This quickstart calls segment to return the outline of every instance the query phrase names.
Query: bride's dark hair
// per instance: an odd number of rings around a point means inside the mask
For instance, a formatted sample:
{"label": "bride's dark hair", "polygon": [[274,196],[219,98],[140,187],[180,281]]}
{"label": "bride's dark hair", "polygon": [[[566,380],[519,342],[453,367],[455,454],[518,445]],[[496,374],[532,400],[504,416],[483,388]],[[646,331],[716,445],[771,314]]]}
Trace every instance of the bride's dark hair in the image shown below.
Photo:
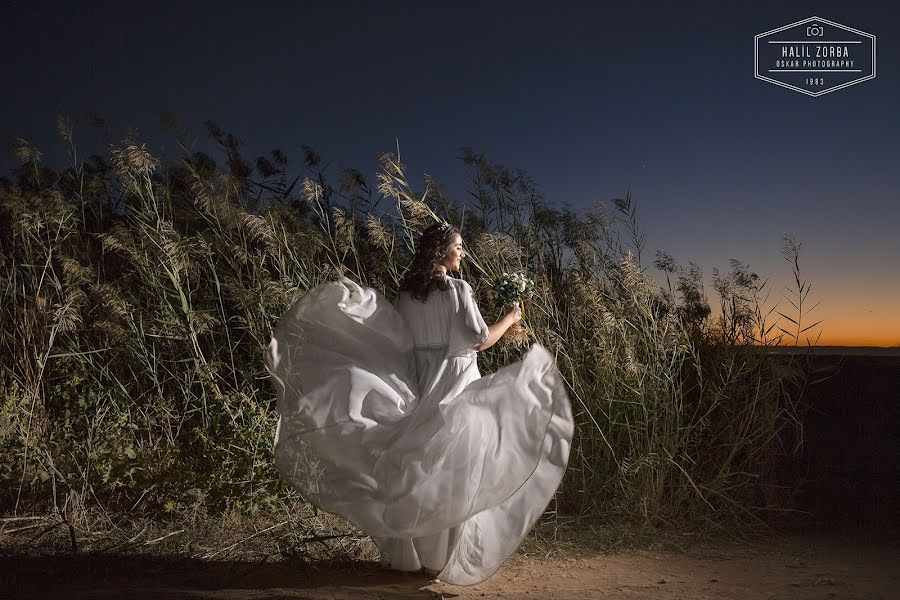
{"label": "bride's dark hair", "polygon": [[446,223],[436,223],[431,225],[422,232],[417,244],[416,252],[400,286],[399,291],[408,291],[411,296],[424,302],[432,289],[448,290],[450,285],[445,278],[434,274],[435,267],[443,258],[454,239],[454,235],[460,233],[457,228]]}

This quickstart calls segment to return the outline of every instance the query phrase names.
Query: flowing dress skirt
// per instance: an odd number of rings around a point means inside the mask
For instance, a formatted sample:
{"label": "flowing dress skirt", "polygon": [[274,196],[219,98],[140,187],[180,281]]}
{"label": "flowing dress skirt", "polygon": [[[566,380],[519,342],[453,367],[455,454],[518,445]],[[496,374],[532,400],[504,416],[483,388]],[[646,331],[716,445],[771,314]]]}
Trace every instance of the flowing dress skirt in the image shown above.
{"label": "flowing dress skirt", "polygon": [[370,535],[380,550],[383,565],[402,570],[434,569],[443,582],[469,586],[488,578],[511,555],[551,501],[565,470],[574,429],[570,401],[553,357],[542,345],[534,344],[521,360],[481,377],[473,352],[448,354],[447,347],[415,348],[410,328],[396,308],[375,290],[343,278],[314,287],[280,318],[266,355],[266,364],[277,390],[279,419],[274,448],[276,466],[283,477],[317,507],[342,516]]}

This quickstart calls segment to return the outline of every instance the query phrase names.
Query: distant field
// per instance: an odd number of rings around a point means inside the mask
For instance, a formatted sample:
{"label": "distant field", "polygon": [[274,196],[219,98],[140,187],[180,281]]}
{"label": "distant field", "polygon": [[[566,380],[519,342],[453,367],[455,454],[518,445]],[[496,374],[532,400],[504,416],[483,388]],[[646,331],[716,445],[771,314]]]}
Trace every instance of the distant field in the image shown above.
{"label": "distant field", "polygon": [[[812,408],[803,419],[807,437],[802,460],[805,470],[803,491],[798,499],[798,508],[810,511],[814,522],[824,528],[863,529],[900,537],[900,514],[895,479],[900,458],[897,443],[900,428],[900,348],[823,346],[812,348],[812,374],[815,382],[807,390],[806,398]],[[807,348],[777,348],[777,352],[787,355],[806,352]]]}
{"label": "distant field", "polygon": [[814,346],[810,347],[802,346],[783,346],[767,348],[769,351],[786,354],[803,353],[811,350],[816,355],[871,356],[883,356],[888,357],[893,356],[900,357],[900,347],[849,346]]}

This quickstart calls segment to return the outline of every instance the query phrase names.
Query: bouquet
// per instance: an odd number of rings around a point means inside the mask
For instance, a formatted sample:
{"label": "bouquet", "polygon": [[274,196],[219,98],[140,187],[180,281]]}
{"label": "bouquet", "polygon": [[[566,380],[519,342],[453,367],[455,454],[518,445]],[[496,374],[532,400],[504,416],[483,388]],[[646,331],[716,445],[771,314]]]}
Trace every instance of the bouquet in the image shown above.
{"label": "bouquet", "polygon": [[[505,273],[495,279],[493,289],[494,294],[504,306],[513,306],[522,304],[532,297],[534,289],[534,282],[522,273]],[[527,339],[527,331],[517,322],[503,335],[515,341],[523,341]],[[524,305],[522,315],[524,319]]]}
{"label": "bouquet", "polygon": [[521,273],[508,273],[504,272],[501,276],[495,279],[494,286],[494,294],[505,305],[515,305],[531,297],[534,289],[534,282]]}

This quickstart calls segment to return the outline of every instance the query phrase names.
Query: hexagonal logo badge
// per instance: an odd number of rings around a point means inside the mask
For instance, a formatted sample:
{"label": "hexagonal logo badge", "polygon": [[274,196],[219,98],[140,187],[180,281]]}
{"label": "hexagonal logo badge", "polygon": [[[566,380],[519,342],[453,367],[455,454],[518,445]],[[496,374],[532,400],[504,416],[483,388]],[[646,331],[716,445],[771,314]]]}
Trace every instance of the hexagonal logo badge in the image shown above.
{"label": "hexagonal logo badge", "polygon": [[755,78],[812,96],[818,96],[875,78],[876,74],[876,39],[874,35],[834,22],[817,17],[811,17],[755,36],[754,53]]}

